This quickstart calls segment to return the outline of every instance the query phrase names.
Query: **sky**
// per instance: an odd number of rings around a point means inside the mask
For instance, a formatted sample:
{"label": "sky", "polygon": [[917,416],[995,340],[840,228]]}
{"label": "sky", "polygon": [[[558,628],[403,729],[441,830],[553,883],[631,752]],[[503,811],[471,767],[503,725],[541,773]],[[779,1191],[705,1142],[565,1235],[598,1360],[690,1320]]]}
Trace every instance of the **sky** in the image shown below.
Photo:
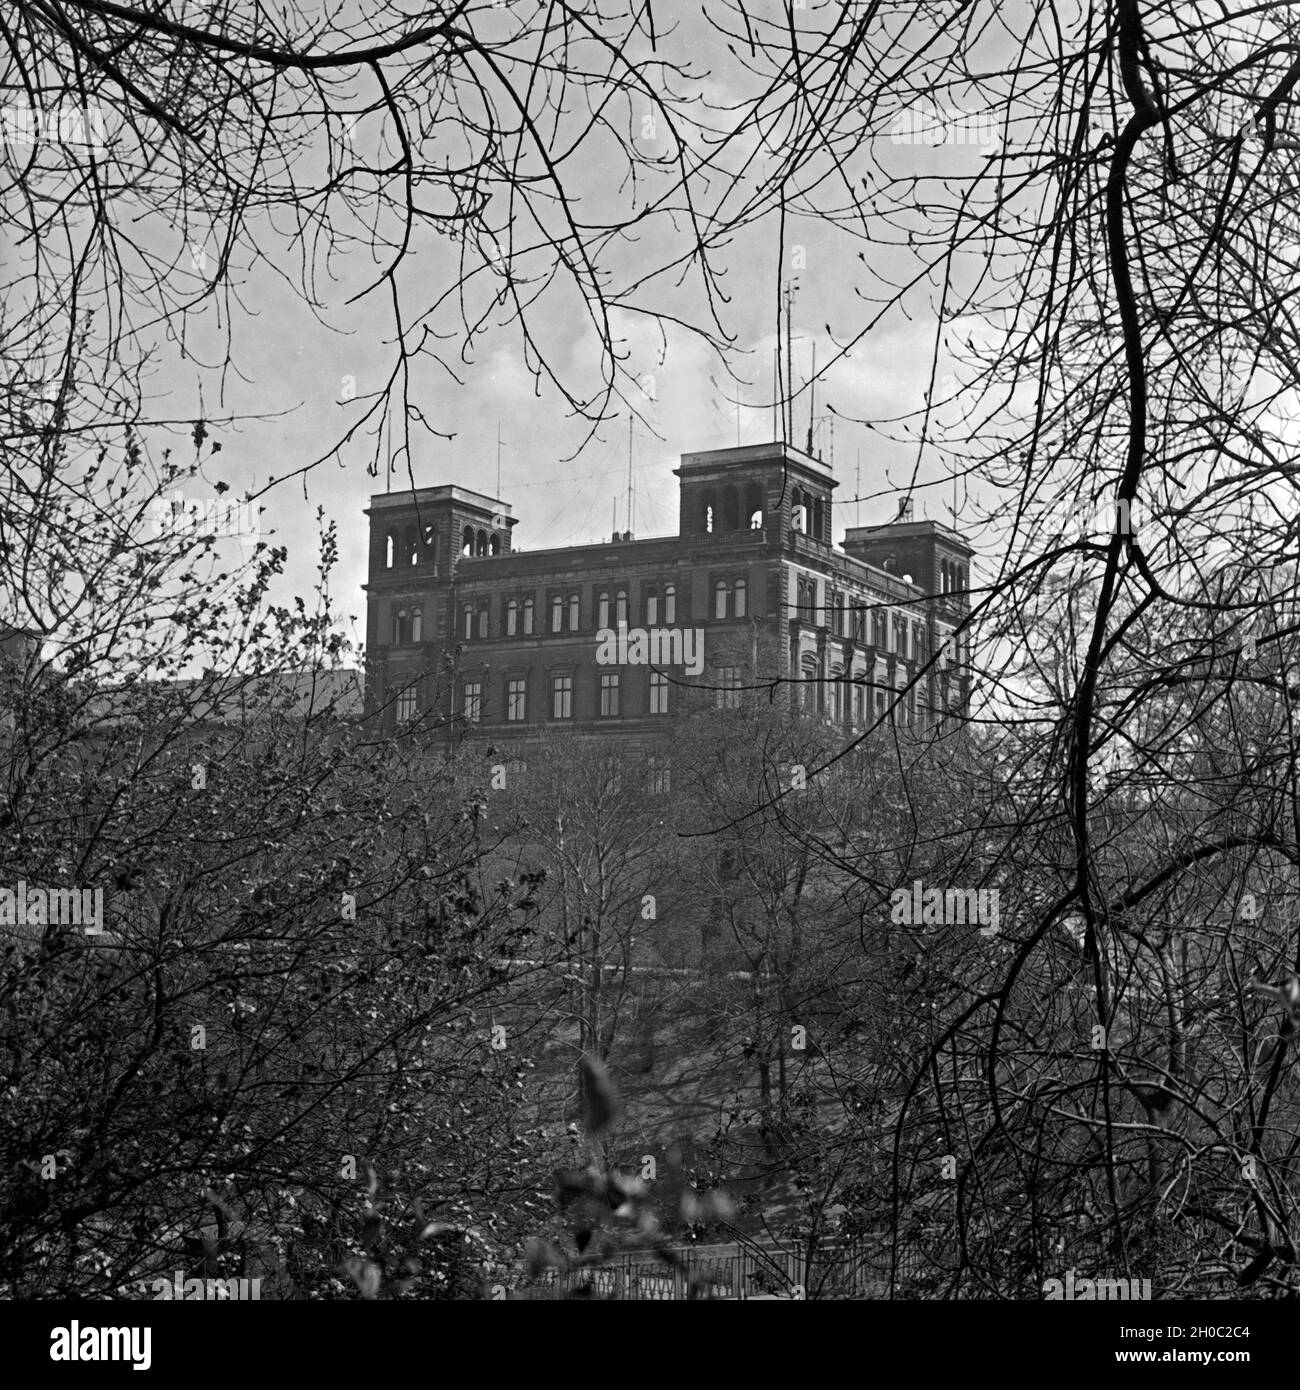
{"label": "sky", "polygon": [[[592,434],[552,387],[534,388],[517,326],[497,322],[478,336],[466,361],[452,339],[443,345],[449,370],[429,364],[413,378],[409,393],[438,435],[412,431],[410,461],[387,477],[366,472],[375,441],[363,434],[328,458],[393,368],[392,321],[387,286],[354,298],[373,278],[373,262],[362,247],[334,257],[317,283],[321,307],[312,309],[287,281],[297,260],[319,258],[318,247],[273,222],[234,270],[236,294],[192,322],[184,351],[160,338],[150,387],[156,416],[209,421],[202,476],[242,494],[284,478],[260,497],[262,536],[289,549],[286,577],[273,599],[312,592],[317,558],[317,508],[337,524],[341,556],[330,585],[344,628],[355,641],[363,639],[368,497],[388,489],[456,484],[503,498],[518,519],[511,544],[526,550],[581,544],[629,528],[639,537],[675,533],[680,454],[775,438],[771,399],[778,285],[797,277],[792,346],[796,386],[811,378],[814,352],[824,377],[817,386],[815,449],[831,461],[838,481],[835,540],[848,525],[880,523],[896,515],[899,497],[916,471],[915,514],[951,522],[954,491],[937,456],[921,454],[894,420],[921,405],[935,346],[937,289],[923,285],[910,300],[911,315],[891,314],[828,372],[835,345],[861,334],[873,315],[860,253],[872,258],[871,273],[900,280],[917,268],[908,249],[853,239],[831,227],[790,217],[780,266],[777,219],[769,215],[740,230],[718,252],[727,365],[701,338],[642,316],[619,314],[612,323],[635,379],[631,455],[634,501],[628,516],[629,421],[625,411]],[[459,247],[449,238],[425,235],[415,241],[396,278],[403,313],[412,318],[458,281]],[[557,294],[538,305],[549,359],[576,385],[592,382],[597,337],[573,304]],[[873,156],[896,171],[976,168],[977,148],[933,145],[924,114],[915,122],[895,121]],[[733,101],[745,90],[745,73],[688,15],[678,38],[693,54],[711,97]],[[644,302],[683,322],[701,322],[707,305],[697,276],[661,280]],[[591,160],[572,176],[578,202],[599,210],[622,196],[614,168]],[[196,281],[218,249],[219,236],[192,222],[176,229]],[[659,247],[626,247],[613,261],[624,274]],[[810,402],[805,392],[795,406],[795,443],[806,444]],[[246,552],[243,540],[222,542],[222,559]],[[229,368],[219,372],[227,330],[233,340]],[[198,481],[185,484],[185,495],[211,496]]]}

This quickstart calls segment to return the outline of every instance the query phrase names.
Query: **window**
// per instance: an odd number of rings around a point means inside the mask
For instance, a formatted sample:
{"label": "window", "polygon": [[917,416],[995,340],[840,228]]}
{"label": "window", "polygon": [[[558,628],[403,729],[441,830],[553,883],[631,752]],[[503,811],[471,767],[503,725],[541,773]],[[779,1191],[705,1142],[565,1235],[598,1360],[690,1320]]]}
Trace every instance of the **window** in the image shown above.
{"label": "window", "polygon": [[609,619],[610,615],[610,600],[608,591],[601,590],[598,596],[598,616],[597,625],[598,629],[608,629],[610,625]]}
{"label": "window", "polygon": [[569,595],[569,631],[574,632],[579,631],[580,621],[580,596],[577,592]]}
{"label": "window", "polygon": [[738,709],[740,705],[740,693],[741,673],[739,667],[722,667],[717,670],[715,698],[717,709]]}
{"label": "window", "polygon": [[475,556],[482,557],[488,555],[488,538],[486,532],[480,528],[476,535]]}
{"label": "window", "polygon": [[526,717],[526,677],[512,677],[507,680],[507,720],[513,722],[523,722]]}
{"label": "window", "polygon": [[756,483],[749,485],[746,491],[745,509],[748,528],[752,530],[760,530],[763,526],[765,501],[762,485]]}
{"label": "window", "polygon": [[873,645],[879,650],[883,651],[887,649],[886,636],[886,621],[884,613],[880,611],[876,611],[873,616]]}
{"label": "window", "polygon": [[517,600],[512,598],[507,601],[506,608],[506,635],[513,637],[517,632],[518,608]]}
{"label": "window", "polygon": [[405,534],[404,546],[406,551],[406,562],[408,566],[417,566],[419,562],[419,533],[416,527],[411,526],[406,529]]}
{"label": "window", "polygon": [[523,600],[522,610],[524,635],[532,635],[534,630],[534,599],[530,596]]}
{"label": "window", "polygon": [[551,633],[560,633],[563,627],[564,605],[563,597],[557,594],[552,597],[551,604]]}
{"label": "window", "polygon": [[719,581],[715,584],[714,599],[714,619],[725,619],[727,615],[727,585],[725,581]]}
{"label": "window", "polygon": [[462,537],[462,555],[468,557],[473,556],[475,543],[474,533],[471,527],[467,526],[463,528]]}
{"label": "window", "polygon": [[669,711],[668,701],[669,697],[669,680],[666,674],[662,672],[651,672],[650,676],[649,699],[649,713],[653,715],[666,715]]}
{"label": "window", "polygon": [[664,623],[672,626],[676,621],[676,594],[675,585],[670,584],[665,587],[664,596]]}
{"label": "window", "polygon": [[415,689],[406,689],[399,694],[397,705],[397,719],[399,723],[406,723],[414,720],[417,710],[417,698]]}
{"label": "window", "polygon": [[747,615],[747,580],[738,578],[734,586],[734,616],[741,619]]}
{"label": "window", "polygon": [[482,699],[483,687],[481,681],[465,681],[463,689],[463,715],[466,723],[478,723],[482,717]]}
{"label": "window", "polygon": [[917,622],[913,627],[913,658],[918,662],[924,662],[926,658],[926,634],[924,626]]}
{"label": "window", "polygon": [[407,608],[399,608],[394,610],[393,619],[393,629],[392,642],[397,645],[405,644],[410,642],[410,620]]}
{"label": "window", "polygon": [[462,608],[462,632],[465,640],[470,640],[473,635],[473,610],[468,604]]}
{"label": "window", "polygon": [[615,603],[615,621],[617,625],[626,625],[629,620],[627,589],[619,589],[616,594]]}
{"label": "window", "polygon": [[394,534],[391,532],[386,533],[385,548],[385,568],[390,569],[394,567],[396,546]]}
{"label": "window", "polygon": [[572,705],[573,677],[569,674],[552,676],[552,717],[556,719],[572,719]]}
{"label": "window", "polygon": [[618,717],[620,708],[620,672],[607,672],[600,675],[600,703],[599,712],[602,717]]}
{"label": "window", "polygon": [[855,692],[855,724],[859,727],[864,726],[866,721],[866,691],[862,685],[857,685]]}
{"label": "window", "polygon": [[659,598],[656,588],[649,588],[644,591],[645,621],[647,626],[652,626],[658,624],[658,610]]}
{"label": "window", "polygon": [[480,605],[478,612],[478,637],[485,640],[489,634],[489,615],[487,603],[483,601]]}
{"label": "window", "polygon": [[671,792],[671,774],[664,758],[652,755],[648,759],[647,766],[648,774],[647,789],[651,795],[665,795]]}

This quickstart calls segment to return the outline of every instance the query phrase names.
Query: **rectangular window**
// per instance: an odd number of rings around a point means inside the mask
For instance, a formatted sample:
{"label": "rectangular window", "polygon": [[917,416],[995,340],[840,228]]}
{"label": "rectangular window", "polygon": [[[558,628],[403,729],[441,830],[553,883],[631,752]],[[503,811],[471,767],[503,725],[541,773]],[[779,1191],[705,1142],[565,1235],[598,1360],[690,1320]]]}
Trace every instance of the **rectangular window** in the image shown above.
{"label": "rectangular window", "polygon": [[483,604],[479,609],[478,618],[478,635],[480,639],[487,639],[489,631],[489,614],[487,605]]}
{"label": "rectangular window", "polygon": [[514,722],[523,722],[526,717],[526,677],[514,677],[507,680],[507,720]]}
{"label": "rectangular window", "polygon": [[465,640],[471,640],[473,633],[473,611],[469,606],[465,606],[462,611],[462,632]]}
{"label": "rectangular window", "polygon": [[464,684],[463,693],[463,714],[466,721],[470,723],[476,723],[480,721],[482,716],[482,697],[483,689],[481,681],[468,681]]}
{"label": "rectangular window", "polygon": [[412,689],[402,690],[398,697],[397,708],[397,718],[399,723],[407,723],[414,719],[417,711],[416,691]]}
{"label": "rectangular window", "polygon": [[720,709],[738,709],[740,705],[740,695],[741,673],[739,667],[722,667],[717,670],[715,682],[716,689],[715,693],[716,707]]}
{"label": "rectangular window", "polygon": [[601,673],[600,680],[600,716],[605,717],[618,717],[620,710],[620,673],[614,672]]}
{"label": "rectangular window", "polygon": [[648,760],[648,792],[653,795],[665,795],[671,793],[671,776],[670,771],[664,759],[660,757],[652,756]]}
{"label": "rectangular window", "polygon": [[568,719],[572,717],[572,702],[573,680],[572,675],[557,675],[552,678],[553,705],[552,712],[552,717],[556,719]]}
{"label": "rectangular window", "polygon": [[666,715],[669,711],[669,680],[666,674],[661,672],[651,672],[650,679],[649,704],[649,713],[653,715]]}

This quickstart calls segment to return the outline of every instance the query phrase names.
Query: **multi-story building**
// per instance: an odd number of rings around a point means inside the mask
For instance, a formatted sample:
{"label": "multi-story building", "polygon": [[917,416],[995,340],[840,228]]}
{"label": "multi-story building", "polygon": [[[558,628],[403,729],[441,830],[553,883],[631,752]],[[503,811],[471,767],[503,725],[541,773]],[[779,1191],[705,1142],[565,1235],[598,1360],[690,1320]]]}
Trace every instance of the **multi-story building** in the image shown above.
{"label": "multi-story building", "polygon": [[450,484],[371,497],[367,626],[368,704],[390,727],[431,716],[439,725],[488,729],[494,741],[534,735],[545,725],[641,738],[663,732],[665,720],[703,700],[724,706],[737,700],[761,650],[776,653],[777,672],[809,710],[853,730],[879,719],[928,724],[964,707],[969,694],[966,655],[970,548],[955,531],[932,521],[912,521],[907,503],[892,524],[847,529],[841,544],[833,543],[833,475],[825,463],[788,445],[774,443],[682,455],[678,534],[641,540],[618,532],[607,542],[526,552],[511,545],[517,519],[504,501]]}

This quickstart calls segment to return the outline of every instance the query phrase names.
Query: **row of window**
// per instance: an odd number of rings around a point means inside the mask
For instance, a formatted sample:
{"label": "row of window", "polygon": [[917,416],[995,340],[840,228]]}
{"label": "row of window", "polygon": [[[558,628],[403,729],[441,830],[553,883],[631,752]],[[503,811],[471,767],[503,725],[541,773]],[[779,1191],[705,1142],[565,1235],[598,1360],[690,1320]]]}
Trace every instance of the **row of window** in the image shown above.
{"label": "row of window", "polygon": [[829,586],[824,613],[817,601],[817,585],[815,580],[801,576],[796,580],[796,617],[812,625],[826,625],[833,635],[854,641],[859,645],[871,645],[883,652],[894,652],[908,660],[925,661],[928,644],[926,624],[919,621],[911,621],[905,616],[878,608],[869,615],[867,605],[852,602],[845,592]]}
{"label": "row of window", "polygon": [[[827,682],[817,679],[815,666],[804,663],[799,700],[806,712],[822,711],[839,723],[866,724],[870,692],[861,684],[836,671]],[[744,677],[740,667],[722,667],[712,670],[707,683],[712,689],[715,709],[739,709]],[[597,711],[600,718],[617,719],[625,712],[622,671],[596,672]],[[887,690],[876,689],[874,702],[875,718],[887,717],[892,724],[901,713],[902,723],[916,723],[921,693],[915,684],[905,689],[897,706]],[[529,696],[527,676],[506,676],[503,687],[505,722],[522,723],[529,720]],[[574,718],[574,674],[551,674],[549,718],[560,721]],[[460,712],[466,723],[475,724],[483,721],[486,680],[481,678],[462,682]],[[647,712],[651,715],[668,715],[670,682],[665,674],[651,671]],[[411,686],[397,696],[397,719],[403,723],[412,721],[418,713],[417,691]]]}
{"label": "row of window", "polygon": [[[677,588],[674,584],[647,586],[643,592],[643,624],[648,627],[675,625],[679,620]],[[714,583],[712,614],[718,620],[745,618],[748,614],[748,586],[745,578],[721,578]],[[633,623],[628,589],[621,587],[614,590],[602,589],[596,593],[595,629],[610,630]],[[530,595],[505,597],[502,607],[502,630],[504,637],[533,636],[537,630],[536,599]],[[550,633],[576,633],[582,629],[581,594],[573,592],[566,595],[557,591],[547,598]],[[462,640],[485,639],[491,635],[491,602],[485,598],[462,606],[458,631]],[[399,629],[395,618],[395,635]]]}
{"label": "row of window", "polygon": [[[438,557],[437,535],[433,524],[424,526],[423,533],[414,524],[385,532],[385,548],[384,563],[386,569],[404,568],[428,564],[436,566]],[[462,532],[460,554],[467,557],[486,557],[503,553],[500,533],[466,525]]]}
{"label": "row of window", "polygon": [[[619,718],[624,712],[622,671],[595,672],[597,712],[600,718]],[[554,720],[568,720],[574,718],[574,673],[563,673],[550,676],[549,717]],[[507,722],[526,722],[529,718],[529,696],[527,676],[506,676],[504,683],[504,714]],[[477,723],[482,721],[485,687],[484,679],[470,679],[462,684],[461,714],[468,723]],[[649,680],[648,714],[665,715],[669,713],[669,679],[664,673],[651,671]]]}
{"label": "row of window", "polygon": [[969,588],[969,573],[965,567],[954,562],[940,561],[940,589],[941,593],[964,592]]}

